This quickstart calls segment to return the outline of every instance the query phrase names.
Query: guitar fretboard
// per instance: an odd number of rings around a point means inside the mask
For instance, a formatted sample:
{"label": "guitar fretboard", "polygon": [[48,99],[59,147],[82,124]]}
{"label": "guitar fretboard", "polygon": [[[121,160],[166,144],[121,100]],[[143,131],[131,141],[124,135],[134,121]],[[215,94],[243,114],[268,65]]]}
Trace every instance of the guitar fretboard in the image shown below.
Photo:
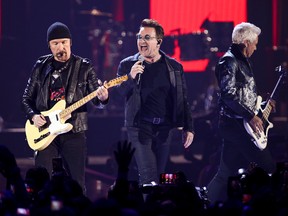
{"label": "guitar fretboard", "polygon": [[[88,102],[97,96],[97,90],[94,91],[83,98],[76,102],[59,113],[59,115],[61,119],[64,119],[74,111]],[[108,89],[117,85],[127,80],[128,80],[128,75],[123,75],[123,76],[115,78],[116,79],[111,80],[108,82],[104,84],[104,87]]]}

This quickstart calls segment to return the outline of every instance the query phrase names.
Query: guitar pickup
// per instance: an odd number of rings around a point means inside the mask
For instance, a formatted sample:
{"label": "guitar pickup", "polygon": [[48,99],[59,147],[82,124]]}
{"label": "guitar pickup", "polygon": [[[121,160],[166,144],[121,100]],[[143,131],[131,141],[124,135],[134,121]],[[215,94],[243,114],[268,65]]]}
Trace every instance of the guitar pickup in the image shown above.
{"label": "guitar pickup", "polygon": [[50,132],[47,133],[42,135],[38,138],[33,140],[35,141],[34,142],[35,144],[39,142],[43,139],[49,136],[50,134]]}

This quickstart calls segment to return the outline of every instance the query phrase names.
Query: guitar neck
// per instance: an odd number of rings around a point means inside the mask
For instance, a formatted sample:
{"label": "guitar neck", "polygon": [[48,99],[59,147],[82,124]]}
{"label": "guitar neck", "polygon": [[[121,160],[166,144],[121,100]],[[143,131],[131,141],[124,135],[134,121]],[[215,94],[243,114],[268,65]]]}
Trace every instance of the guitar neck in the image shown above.
{"label": "guitar neck", "polygon": [[263,117],[267,120],[268,120],[270,114],[273,107],[272,106],[270,103],[270,101],[268,101],[264,109],[262,115],[263,113]]}
{"label": "guitar neck", "polygon": [[[65,117],[69,115],[74,111],[80,107],[87,103],[91,100],[97,96],[97,90],[94,91],[83,98],[76,102],[59,113],[61,119],[65,119]],[[120,77],[118,77],[116,78],[111,80],[103,85],[106,89],[108,89],[117,85],[127,80],[128,80],[128,75],[124,75]]]}
{"label": "guitar neck", "polygon": [[64,118],[69,115],[74,111],[80,107],[87,103],[91,100],[97,96],[97,92],[96,91],[98,90],[96,90],[94,91],[83,98],[76,102],[59,113],[60,117],[60,118]]}
{"label": "guitar neck", "polygon": [[[279,72],[280,72],[280,74],[279,79],[278,79],[276,84],[269,98],[275,100],[276,96],[278,96],[279,91],[279,87],[283,80],[286,76],[286,69],[281,66],[277,66],[275,70]],[[267,120],[270,114],[273,107],[272,106],[269,99],[263,111],[263,117]]]}

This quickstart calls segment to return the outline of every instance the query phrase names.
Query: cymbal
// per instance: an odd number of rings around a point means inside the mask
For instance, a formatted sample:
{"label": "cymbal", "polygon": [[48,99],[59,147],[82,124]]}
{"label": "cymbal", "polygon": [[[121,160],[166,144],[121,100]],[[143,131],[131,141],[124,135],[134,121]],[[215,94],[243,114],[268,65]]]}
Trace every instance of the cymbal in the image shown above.
{"label": "cymbal", "polygon": [[83,14],[95,16],[101,16],[112,17],[112,14],[110,13],[104,12],[100,12],[102,11],[95,9],[91,9],[93,10],[82,10],[81,9],[80,14]]}

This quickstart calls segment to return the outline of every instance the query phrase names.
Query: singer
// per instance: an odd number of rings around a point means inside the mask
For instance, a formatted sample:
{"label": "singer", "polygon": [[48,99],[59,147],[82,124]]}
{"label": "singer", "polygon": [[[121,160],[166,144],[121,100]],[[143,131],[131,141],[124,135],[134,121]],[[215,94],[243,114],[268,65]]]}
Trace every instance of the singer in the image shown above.
{"label": "singer", "polygon": [[189,104],[187,100],[187,95],[186,82],[184,77],[183,68],[181,64],[164,53],[160,48],[162,42],[164,37],[164,29],[156,20],[150,19],[144,19],[141,24],[137,35],[136,36],[138,51],[139,52],[122,60],[118,67],[117,76],[128,74],[129,79],[118,86],[118,90],[125,98],[125,124],[129,141],[135,149],[135,160],[137,165],[139,177],[139,184],[159,183],[160,174],[166,172],[166,165],[168,161],[170,153],[171,131],[175,128],[182,128],[183,134],[183,144],[184,148],[188,148],[194,140],[194,127]]}
{"label": "singer", "polygon": [[[27,118],[34,127],[40,128],[47,123],[45,116],[41,113],[52,109],[61,100],[65,100],[66,105],[63,109],[78,101],[90,93],[96,91],[98,95],[92,101],[97,108],[101,108],[108,103],[108,91],[104,86],[100,86],[93,66],[88,59],[77,56],[71,53],[72,37],[69,28],[64,24],[60,22],[55,22],[47,29],[47,42],[52,54],[39,57],[33,68],[25,89],[22,100],[22,108]],[[87,107],[83,106],[71,113],[72,117],[65,122],[74,126],[69,132],[61,134],[52,141],[47,148],[40,151],[35,152],[35,165],[45,167],[51,176],[52,172],[52,159],[62,157],[64,167],[69,176],[78,182],[83,189],[84,194],[86,189],[85,184],[85,175],[86,153],[87,152],[85,131],[88,129],[87,114]]]}

